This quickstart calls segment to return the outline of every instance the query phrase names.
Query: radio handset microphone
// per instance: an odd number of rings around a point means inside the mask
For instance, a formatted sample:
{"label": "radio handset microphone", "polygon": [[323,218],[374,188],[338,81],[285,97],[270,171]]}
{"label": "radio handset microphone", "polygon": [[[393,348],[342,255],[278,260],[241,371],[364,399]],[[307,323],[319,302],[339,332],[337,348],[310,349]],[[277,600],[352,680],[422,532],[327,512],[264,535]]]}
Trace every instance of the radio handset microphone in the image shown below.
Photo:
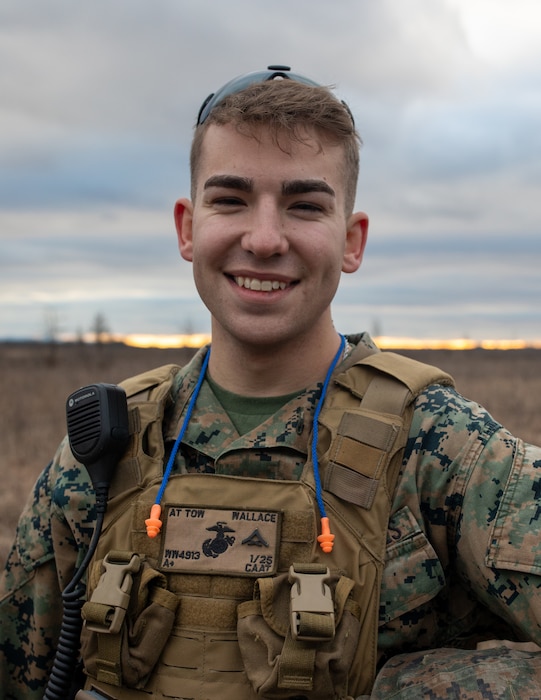
{"label": "radio handset microphone", "polygon": [[60,636],[53,666],[43,700],[65,700],[72,693],[78,659],[82,624],[81,613],[86,587],[82,579],[95,552],[101,531],[106,510],[110,482],[116,465],[127,448],[129,438],[128,415],[126,394],[122,388],[116,385],[99,383],[83,387],[70,395],[66,403],[66,416],[69,442],[74,457],[86,467],[96,493],[96,521],[90,545],[83,561],[62,593],[64,612]]}
{"label": "radio handset microphone", "polygon": [[110,482],[115,467],[127,446],[129,436],[126,394],[121,387],[109,384],[94,384],[80,389],[69,396],[66,405],[67,428],[70,445],[73,454],[86,468],[92,481],[97,499],[105,499],[105,507]]}

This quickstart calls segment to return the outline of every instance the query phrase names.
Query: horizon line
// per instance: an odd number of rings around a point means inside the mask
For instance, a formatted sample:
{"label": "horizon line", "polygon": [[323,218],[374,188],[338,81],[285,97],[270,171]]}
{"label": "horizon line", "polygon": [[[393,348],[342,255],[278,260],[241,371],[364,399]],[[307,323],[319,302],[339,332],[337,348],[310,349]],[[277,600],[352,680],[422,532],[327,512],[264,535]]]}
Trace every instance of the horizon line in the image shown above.
{"label": "horizon line", "polygon": [[[380,349],[387,350],[472,350],[479,349],[500,350],[541,349],[541,339],[528,340],[522,339],[487,339],[459,338],[438,338],[402,337],[381,335],[371,337]],[[197,349],[211,342],[211,335],[207,333],[189,333],[167,334],[135,333],[123,334],[103,333],[99,341],[105,343],[122,343],[131,347],[164,349],[185,348]],[[96,333],[86,333],[78,336],[71,334],[60,334],[56,341],[67,343],[73,342],[96,343]],[[34,339],[26,339],[26,342],[39,342]],[[51,342],[42,338],[41,342]],[[23,338],[17,342],[25,342]]]}

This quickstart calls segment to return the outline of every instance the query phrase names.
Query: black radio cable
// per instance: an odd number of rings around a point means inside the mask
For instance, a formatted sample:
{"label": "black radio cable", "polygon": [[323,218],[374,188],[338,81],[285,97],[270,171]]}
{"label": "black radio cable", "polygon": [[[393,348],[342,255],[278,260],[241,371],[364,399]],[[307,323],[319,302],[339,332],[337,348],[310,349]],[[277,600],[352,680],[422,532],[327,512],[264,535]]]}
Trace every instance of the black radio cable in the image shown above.
{"label": "black radio cable", "polygon": [[73,689],[79,660],[80,638],[83,623],[81,613],[85,601],[86,585],[83,578],[97,547],[106,512],[110,482],[115,467],[127,447],[129,439],[127,400],[123,389],[115,385],[101,383],[83,387],[69,396],[66,405],[66,412],[69,442],[74,457],[85,466],[92,481],[96,497],[96,520],[94,530],[88,550],[81,564],[62,593],[63,617],[58,644],[52,670],[45,691],[44,700],[68,700]]}
{"label": "black radio cable", "polygon": [[54,662],[43,700],[66,700],[70,695],[79,659],[80,637],[83,623],[81,613],[85,600],[86,584],[82,579],[95,552],[103,524],[107,504],[108,486],[100,488],[100,493],[96,493],[96,507],[97,515],[93,535],[86,556],[70,582],[62,592],[63,610],[63,618]]}

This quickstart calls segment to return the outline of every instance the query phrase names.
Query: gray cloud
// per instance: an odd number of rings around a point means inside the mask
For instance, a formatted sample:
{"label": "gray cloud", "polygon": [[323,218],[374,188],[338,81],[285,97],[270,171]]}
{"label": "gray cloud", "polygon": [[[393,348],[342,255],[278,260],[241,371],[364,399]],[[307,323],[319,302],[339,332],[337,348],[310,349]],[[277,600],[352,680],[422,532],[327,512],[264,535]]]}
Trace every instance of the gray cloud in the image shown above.
{"label": "gray cloud", "polygon": [[170,332],[189,322],[195,330],[209,328],[206,312],[197,300],[189,266],[178,257],[171,211],[176,197],[188,193],[187,161],[192,125],[202,99],[232,76],[282,61],[324,83],[333,84],[352,107],[364,141],[358,202],[371,216],[371,236],[362,272],[345,279],[334,308],[338,324],[371,325],[376,317],[398,334],[434,335],[481,331],[502,336],[510,332],[541,336],[539,262],[541,152],[541,51],[531,31],[541,12],[531,0],[492,0],[480,33],[474,24],[486,0],[343,0],[333,4],[320,0],[276,1],[271,7],[243,0],[221,3],[172,0],[75,3],[6,0],[0,8],[0,95],[0,335],[32,335],[41,331],[44,308],[57,308],[68,330],[88,321],[99,309],[111,315],[118,332]]}

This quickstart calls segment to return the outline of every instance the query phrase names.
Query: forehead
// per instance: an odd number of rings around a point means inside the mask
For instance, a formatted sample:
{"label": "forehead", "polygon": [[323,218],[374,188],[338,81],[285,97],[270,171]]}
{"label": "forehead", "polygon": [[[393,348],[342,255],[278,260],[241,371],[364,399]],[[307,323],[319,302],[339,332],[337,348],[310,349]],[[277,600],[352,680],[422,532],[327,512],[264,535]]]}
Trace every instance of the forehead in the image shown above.
{"label": "forehead", "polygon": [[343,147],[332,143],[313,129],[307,129],[300,132],[297,139],[285,133],[272,134],[264,127],[253,128],[249,133],[241,133],[232,125],[219,125],[213,124],[208,127],[203,140],[196,184],[198,191],[203,182],[214,175],[230,173],[252,178],[271,177],[278,180],[288,180],[294,177],[316,177],[331,181],[334,188],[343,189],[345,155]]}

